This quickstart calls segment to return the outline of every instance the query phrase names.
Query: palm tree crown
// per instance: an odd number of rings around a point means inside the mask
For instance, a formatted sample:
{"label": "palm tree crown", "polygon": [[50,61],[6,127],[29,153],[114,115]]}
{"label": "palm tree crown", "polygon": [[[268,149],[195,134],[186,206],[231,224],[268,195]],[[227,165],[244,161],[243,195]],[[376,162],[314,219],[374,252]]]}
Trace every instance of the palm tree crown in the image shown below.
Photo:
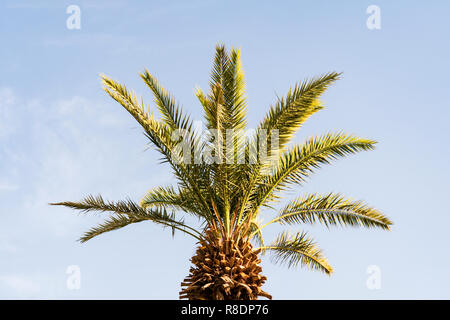
{"label": "palm tree crown", "polygon": [[[319,98],[329,86],[339,79],[340,74],[333,72],[299,83],[289,90],[286,96],[278,99],[255,130],[250,135],[246,133],[247,123],[246,119],[247,105],[239,50],[226,51],[225,46],[217,46],[212,68],[209,93],[196,89],[196,95],[203,108],[207,134],[200,134],[190,117],[186,115],[174,99],[146,69],[140,76],[154,94],[154,102],[162,117],[155,118],[153,111],[124,86],[106,76],[101,76],[105,91],[120,104],[139,122],[153,146],[161,153],[163,161],[169,164],[178,182],[177,186],[157,187],[149,191],[138,204],[132,200],[112,202],[106,201],[100,196],[89,196],[79,202],[65,202],[53,203],[84,211],[103,211],[111,214],[104,222],[86,232],[79,241],[84,242],[103,233],[121,228],[133,223],[149,220],[199,239],[200,247],[192,261],[199,268],[191,268],[192,276],[187,278],[181,297],[196,298],[255,298],[259,295],[271,297],[260,289],[265,277],[259,276],[258,255],[267,251],[278,262],[292,266],[303,265],[330,275],[332,268],[315,242],[304,232],[290,233],[284,230],[270,243],[265,243],[261,230],[272,224],[291,225],[321,223],[327,226],[335,225],[377,227],[388,231],[392,222],[379,211],[365,204],[334,193],[302,195],[288,203],[266,223],[259,222],[262,208],[271,208],[281,200],[283,192],[304,182],[319,167],[339,158],[361,151],[372,150],[376,142],[344,133],[332,133],[310,138],[300,145],[289,145],[295,133],[310,116],[323,108]],[[251,257],[239,270],[248,270],[249,276],[236,271],[234,256],[226,256],[225,262],[214,264],[209,257],[231,242],[239,255],[249,250]],[[181,211],[200,218],[201,226],[188,226],[180,216]],[[204,293],[212,287],[216,288],[206,297]],[[252,241],[258,248],[246,247]],[[205,281],[201,286],[197,285],[201,278]],[[216,250],[209,250],[207,246],[215,246]]]}

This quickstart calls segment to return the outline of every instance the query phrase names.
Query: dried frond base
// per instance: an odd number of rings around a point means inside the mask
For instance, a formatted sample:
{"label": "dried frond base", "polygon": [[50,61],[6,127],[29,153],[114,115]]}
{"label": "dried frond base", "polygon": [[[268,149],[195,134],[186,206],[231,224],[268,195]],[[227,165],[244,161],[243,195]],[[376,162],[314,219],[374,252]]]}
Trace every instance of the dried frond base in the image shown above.
{"label": "dried frond base", "polygon": [[250,242],[241,240],[240,241],[217,239],[211,231],[208,231],[205,240],[201,240],[200,244],[191,260],[194,266],[190,268],[190,274],[181,284],[182,289],[180,293],[180,299],[199,300],[256,300],[260,295],[272,300],[271,296],[260,288],[268,278],[261,275],[262,268],[259,265],[261,261],[258,257],[260,250],[254,250]]}

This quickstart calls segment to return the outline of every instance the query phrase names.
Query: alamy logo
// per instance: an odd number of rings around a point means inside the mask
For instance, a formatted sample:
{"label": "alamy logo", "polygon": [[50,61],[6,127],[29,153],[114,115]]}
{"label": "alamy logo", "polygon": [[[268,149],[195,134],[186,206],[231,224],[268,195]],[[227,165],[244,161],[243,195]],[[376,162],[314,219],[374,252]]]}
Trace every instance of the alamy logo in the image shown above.
{"label": "alamy logo", "polygon": [[72,290],[77,290],[81,288],[81,271],[79,266],[77,265],[71,265],[67,267],[66,272],[69,275],[66,282],[67,289]]}
{"label": "alamy logo", "polygon": [[66,27],[70,30],[77,30],[81,29],[81,10],[79,6],[77,5],[71,5],[67,7],[66,12],[66,13],[71,15],[66,19]]}
{"label": "alamy logo", "polygon": [[375,5],[371,5],[367,8],[366,13],[370,15],[367,19],[366,24],[367,28],[370,30],[377,30],[381,29],[381,10],[379,6]]}
{"label": "alamy logo", "polygon": [[375,265],[369,265],[366,270],[369,275],[368,279],[366,281],[366,285],[369,290],[376,290],[381,289],[381,270],[379,266]]}

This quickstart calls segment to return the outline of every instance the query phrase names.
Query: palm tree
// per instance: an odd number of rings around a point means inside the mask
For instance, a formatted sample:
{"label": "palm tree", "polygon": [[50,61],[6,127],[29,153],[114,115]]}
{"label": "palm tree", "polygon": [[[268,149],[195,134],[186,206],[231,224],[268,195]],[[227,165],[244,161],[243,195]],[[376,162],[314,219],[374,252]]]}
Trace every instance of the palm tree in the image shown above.
{"label": "palm tree", "polygon": [[[310,138],[300,145],[288,145],[294,134],[310,116],[323,108],[319,98],[329,86],[339,79],[340,74],[333,72],[299,83],[289,90],[286,96],[278,99],[252,134],[245,134],[247,105],[239,50],[227,51],[224,46],[217,46],[213,63],[209,94],[197,88],[196,95],[202,105],[208,134],[200,134],[190,117],[184,113],[174,99],[147,70],[140,75],[153,93],[156,106],[162,117],[157,119],[150,108],[145,108],[144,103],[123,85],[102,75],[103,89],[138,121],[151,143],[162,154],[162,161],[169,164],[178,182],[177,186],[157,187],[147,193],[139,204],[130,199],[114,202],[106,201],[100,196],[89,196],[79,202],[66,202],[52,203],[87,212],[99,211],[111,214],[104,222],[86,232],[79,241],[85,242],[101,234],[143,221],[151,221],[180,231],[198,240],[198,247],[193,257],[189,275],[181,284],[180,298],[197,299],[257,299],[260,295],[272,299],[261,287],[267,278],[261,275],[260,256],[270,252],[275,262],[286,263],[290,268],[299,265],[329,274],[333,271],[319,247],[305,232],[290,233],[286,231],[281,232],[272,243],[266,245],[261,230],[273,224],[289,225],[323,223],[326,227],[337,225],[375,227],[388,230],[392,222],[377,210],[359,201],[355,201],[338,194],[307,194],[290,201],[266,223],[261,223],[262,208],[272,209],[288,188],[305,183],[308,177],[322,165],[350,154],[375,148],[375,141],[343,133],[332,133]],[[199,218],[199,226],[188,225],[179,214],[183,212]]]}

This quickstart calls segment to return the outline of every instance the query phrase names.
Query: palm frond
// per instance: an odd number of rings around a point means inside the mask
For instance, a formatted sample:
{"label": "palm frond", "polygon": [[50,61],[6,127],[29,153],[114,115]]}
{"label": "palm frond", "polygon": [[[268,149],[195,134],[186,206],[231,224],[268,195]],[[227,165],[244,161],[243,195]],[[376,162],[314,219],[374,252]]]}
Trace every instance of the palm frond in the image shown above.
{"label": "palm frond", "polygon": [[285,264],[289,267],[295,267],[299,265],[323,272],[327,274],[332,274],[333,270],[317,245],[308,237],[306,233],[298,233],[291,235],[286,232],[282,232],[271,245],[265,247],[261,247],[262,250],[269,250],[272,254],[272,260],[276,263]]}
{"label": "palm frond", "polygon": [[[217,129],[220,133],[220,140],[218,143],[225,143],[227,130],[232,130],[234,140],[229,142],[235,149],[239,149],[240,135],[241,137],[246,127],[246,114],[247,104],[245,94],[245,90],[244,75],[242,69],[240,55],[240,50],[232,49],[228,55],[224,45],[218,45],[216,49],[211,75],[210,86],[210,94],[207,96],[198,88],[196,94],[204,109],[205,113],[206,124],[209,129]],[[225,145],[223,145],[223,150],[225,150]]]}
{"label": "palm frond", "polygon": [[165,89],[161,87],[156,78],[151,75],[146,69],[144,73],[140,74],[141,77],[153,93],[155,103],[158,109],[161,113],[163,117],[163,121],[169,125],[173,130],[178,129],[182,129],[186,130],[190,132],[192,128],[192,122],[188,115],[184,115],[182,110],[180,106],[178,106],[174,99]]}
{"label": "palm frond", "polygon": [[171,131],[168,125],[156,119],[150,109],[146,110],[144,109],[143,102],[138,100],[134,93],[130,91],[123,85],[102,74],[101,78],[104,85],[104,89],[111,97],[122,105],[138,122],[143,128],[146,134],[151,141],[158,149],[165,158],[170,162],[172,157],[171,150],[175,145],[171,139]]}
{"label": "palm frond", "polygon": [[[193,129],[193,123],[189,115],[185,114],[180,106],[175,101],[171,94],[160,85],[155,77],[146,70],[140,76],[151,90],[154,96],[154,101],[158,109],[162,115],[162,121],[170,127],[172,135],[171,138],[176,140],[177,143],[181,139],[184,144],[186,144],[189,150],[187,151],[182,148],[178,148],[178,144],[171,152],[178,151],[180,159],[184,156],[184,152],[187,152],[186,168],[192,176],[196,168],[192,164],[195,160],[193,157],[201,154],[204,147],[201,140]],[[177,132],[178,137],[172,133]]]}
{"label": "palm frond", "polygon": [[306,223],[312,224],[317,223],[322,223],[328,227],[334,225],[351,226],[378,227],[382,229],[389,230],[392,223],[389,219],[378,210],[367,205],[360,201],[354,201],[339,194],[330,193],[324,196],[316,194],[302,196],[297,199],[290,202],[280,212],[276,217],[253,232],[259,232],[265,227],[273,223],[288,224],[288,225]]}
{"label": "palm frond", "polygon": [[339,194],[330,193],[324,196],[315,194],[303,196],[291,202],[281,211],[276,219],[283,224],[289,224],[306,223],[313,224],[317,222],[325,224],[327,226],[334,225],[353,226],[376,227],[389,230],[392,223],[389,219],[378,210],[367,205],[360,201],[354,201]]}
{"label": "palm frond", "polygon": [[118,228],[122,228],[128,224],[147,220],[166,226],[171,227],[173,231],[176,229],[188,234],[200,240],[201,235],[196,229],[184,224],[184,221],[175,219],[175,215],[167,213],[166,209],[160,207],[149,210],[143,208],[130,199],[124,201],[110,202],[103,199],[100,195],[96,197],[90,195],[78,202],[67,202],[50,203],[53,205],[65,206],[74,209],[79,210],[83,213],[94,211],[104,212],[108,212],[112,214],[111,218],[105,222],[104,226],[100,225],[97,230],[91,234],[101,234],[101,230],[107,231],[114,230],[114,224]]}
{"label": "palm frond", "polygon": [[197,87],[195,93],[195,94],[202,106],[204,111],[204,116],[206,123],[207,128],[210,129],[217,127],[218,120],[217,117],[217,113],[213,105],[212,101],[214,101],[214,100],[211,95],[207,95],[203,92],[201,88]]}
{"label": "palm frond", "polygon": [[279,144],[280,150],[283,150],[284,146],[290,141],[294,134],[299,128],[310,116],[323,108],[322,104],[319,101],[320,96],[324,93],[329,86],[339,79],[340,73],[332,72],[295,85],[293,89],[290,89],[286,96],[278,100],[276,104],[270,108],[269,112],[259,126],[259,128],[267,130],[270,138],[270,131],[276,129],[279,133]]}
{"label": "palm frond", "polygon": [[[241,216],[248,210],[249,202],[262,179],[266,177],[268,172],[271,172],[274,157],[278,157],[292,138],[295,133],[310,116],[323,108],[319,100],[320,96],[324,93],[329,86],[339,79],[340,73],[332,72],[295,85],[287,94],[284,98],[278,99],[277,103],[271,107],[268,113],[259,126],[252,140],[259,143],[261,140],[261,134],[264,133],[264,143],[263,147],[267,152],[267,156],[264,161],[256,160],[254,166],[243,167],[244,170],[249,170],[248,178],[243,186],[244,191]],[[248,148],[244,152],[249,159],[252,155]]]}
{"label": "palm frond", "polygon": [[290,183],[303,183],[308,176],[316,169],[324,164],[328,164],[332,161],[344,156],[362,151],[370,150],[374,149],[375,141],[361,138],[355,136],[342,133],[331,133],[322,136],[314,137],[309,139],[302,145],[296,145],[289,150],[281,154],[272,175],[267,176],[258,186],[255,197],[255,203],[258,209],[262,205],[267,205],[269,202],[277,199],[276,192],[286,189]]}
{"label": "palm frond", "polygon": [[197,215],[198,216],[204,216],[205,214],[202,210],[192,193],[187,190],[180,189],[176,190],[172,187],[157,187],[147,192],[140,202],[140,206],[146,209],[156,206],[167,208],[165,209],[180,210]]}
{"label": "palm frond", "polygon": [[235,130],[244,130],[246,127],[247,104],[245,94],[245,85],[244,76],[241,63],[241,51],[233,48],[230,53],[228,67],[225,71],[223,77],[223,82],[225,102],[227,109],[228,118],[230,122],[227,128]]}
{"label": "palm frond", "polygon": [[[204,206],[205,212],[208,211],[209,207],[203,195],[195,177],[182,161],[177,161],[182,155],[176,141],[171,140],[173,131],[169,125],[155,119],[152,113],[144,110],[143,103],[139,103],[134,93],[127,90],[125,86],[105,76],[102,76],[105,91],[115,100],[121,104],[141,125],[144,129],[147,137],[157,148],[164,157],[163,161],[168,162],[171,166],[175,175],[184,187],[192,191],[197,198],[198,202]],[[196,144],[191,146],[191,150],[200,146]]]}
{"label": "palm frond", "polygon": [[94,227],[93,227],[83,234],[83,236],[78,240],[82,243],[86,242],[91,239],[97,236],[107,232],[117,230],[126,226],[130,224],[149,220],[142,217],[131,217],[126,215],[120,214],[115,214],[117,215],[112,215],[102,223]]}

